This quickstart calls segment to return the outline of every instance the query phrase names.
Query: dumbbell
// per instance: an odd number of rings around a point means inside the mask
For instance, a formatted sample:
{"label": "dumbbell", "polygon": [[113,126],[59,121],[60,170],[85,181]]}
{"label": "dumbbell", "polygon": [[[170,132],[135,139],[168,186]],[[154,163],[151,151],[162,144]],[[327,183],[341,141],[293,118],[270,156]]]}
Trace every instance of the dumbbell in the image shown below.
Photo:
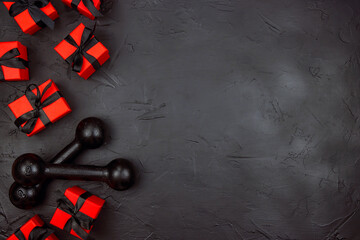
{"label": "dumbbell", "polygon": [[107,165],[103,167],[98,166],[84,165],[58,164],[46,163],[37,155],[29,153],[21,156],[14,161],[12,168],[12,174],[15,181],[24,186],[34,186],[40,184],[48,179],[61,179],[72,180],[95,181],[101,181],[107,183],[112,188],[116,190],[126,190],[133,185],[135,178],[135,173],[134,168],[131,162],[125,159],[119,158],[112,161]]}
{"label": "dumbbell", "polygon": [[[100,147],[104,143],[105,139],[105,124],[99,119],[94,117],[90,117],[82,120],[77,126],[74,140],[61,151],[53,158],[49,162],[54,164],[67,163],[71,161],[77,157],[83,150],[88,149],[94,149]],[[36,185],[30,186],[24,186],[17,182],[16,182],[11,185],[9,192],[9,196],[12,203],[15,206],[22,209],[29,209],[39,204],[44,199],[45,195],[45,182]],[[19,157],[19,158],[23,158],[29,154],[26,154]],[[22,169],[26,171],[26,169]]]}

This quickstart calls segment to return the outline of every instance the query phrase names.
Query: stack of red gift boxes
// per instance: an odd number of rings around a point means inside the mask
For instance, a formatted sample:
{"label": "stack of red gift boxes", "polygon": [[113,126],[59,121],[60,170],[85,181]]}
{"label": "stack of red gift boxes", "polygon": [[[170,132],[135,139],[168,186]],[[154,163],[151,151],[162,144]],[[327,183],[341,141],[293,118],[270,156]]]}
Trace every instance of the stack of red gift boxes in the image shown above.
{"label": "stack of red gift boxes", "polygon": [[[13,119],[16,126],[29,137],[34,135],[46,128],[46,126],[59,120],[71,112],[69,105],[54,81],[50,79],[39,85],[29,84],[22,96],[9,104],[6,110]],[[81,239],[86,239],[105,202],[104,200],[76,186],[66,190],[63,198],[59,199],[58,206],[51,219],[50,224],[59,228]],[[68,63],[70,68],[83,78],[87,79],[110,58],[108,49],[94,36],[95,28],[88,28],[81,23],[53,49]],[[23,32],[31,35],[45,27],[54,29],[55,21],[60,15],[49,0],[0,0],[5,6],[10,15],[16,22]],[[18,41],[0,42],[0,81],[30,81],[27,47]],[[22,225],[8,240],[58,240],[53,231],[48,227],[39,216],[35,216]],[[62,0],[64,4],[75,9],[81,14],[93,20],[101,15],[100,10],[101,0]]]}
{"label": "stack of red gift boxes", "polygon": [[[50,222],[50,224],[67,232],[79,238],[84,240],[88,238],[88,236],[94,225],[93,225],[99,214],[105,202],[106,201],[90,193],[77,186],[66,189],[63,198],[58,199],[58,206]],[[54,231],[44,224],[43,220],[37,215],[29,220],[6,240],[58,240],[54,233]]]}
{"label": "stack of red gift boxes", "polygon": [[[37,87],[40,91],[30,85],[26,92],[32,92],[35,94],[25,94],[21,97],[8,105],[7,111],[17,127],[29,136],[32,136],[42,130],[49,124],[55,122],[72,111],[63,96],[56,101],[50,101],[48,97],[55,92],[61,94],[58,88],[52,80],[49,80]],[[95,27],[93,29],[85,27],[85,25],[81,23],[53,49],[71,66],[68,66],[81,77],[87,79],[101,66],[110,58],[109,51],[94,35]],[[51,26],[53,21],[59,17],[58,13],[49,0],[41,0],[42,5],[37,7],[36,3],[27,5],[17,0],[0,0],[7,8],[11,16],[12,15],[24,33],[33,34],[45,26]],[[12,42],[0,42],[0,81],[24,81],[29,80],[29,72],[27,48],[18,41]],[[80,13],[91,19],[95,19],[98,14],[97,12],[100,8],[101,0],[63,0],[64,3],[70,7],[76,8]],[[41,91],[48,85],[49,81],[53,82],[51,87],[45,94]],[[44,103],[38,106],[37,102]]]}

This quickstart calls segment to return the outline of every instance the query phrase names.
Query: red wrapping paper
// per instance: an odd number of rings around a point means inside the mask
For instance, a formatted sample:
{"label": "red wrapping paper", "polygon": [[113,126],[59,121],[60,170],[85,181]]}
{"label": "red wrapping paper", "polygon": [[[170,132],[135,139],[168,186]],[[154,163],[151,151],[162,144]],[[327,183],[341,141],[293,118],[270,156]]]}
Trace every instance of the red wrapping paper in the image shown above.
{"label": "red wrapping paper", "polygon": [[[31,231],[36,227],[38,226],[40,227],[44,225],[44,223],[41,218],[37,215],[36,215],[32,218],[21,227],[20,226],[20,230],[24,235],[26,239],[27,240]],[[51,234],[50,236],[45,239],[46,240],[60,240],[54,235],[56,234]],[[15,235],[15,233],[8,238],[6,239],[9,240],[19,240]]]}
{"label": "red wrapping paper", "polygon": [[[102,65],[110,58],[109,51],[101,42],[99,42],[87,51],[88,54],[92,56]],[[69,57],[78,49],[72,45],[65,40],[63,40],[54,48],[65,61]],[[78,75],[87,80],[96,70],[88,60],[83,55],[83,65]],[[82,23],[69,34],[75,40],[78,45],[80,45],[82,35],[86,26]]]}
{"label": "red wrapping paper", "polygon": [[[93,219],[97,219],[100,212],[105,202],[106,201],[95,195],[91,195],[90,197],[86,199],[84,203],[78,211]],[[53,225],[63,230],[66,224],[72,216],[59,208],[57,208],[50,222]],[[64,194],[67,199],[74,205],[76,204],[82,194],[86,193],[88,192],[78,186],[74,186],[66,190]],[[70,234],[82,239],[72,228]],[[93,226],[89,230],[83,229],[87,234],[89,234]]]}
{"label": "red wrapping paper", "polygon": [[[35,33],[41,29],[41,27],[34,22],[27,9],[16,16],[14,18],[17,23],[24,33],[26,33],[31,35]],[[49,4],[42,8],[41,9],[42,13],[43,12],[53,20],[57,19],[59,17],[58,13],[54,7],[51,2]],[[13,2],[3,2],[3,3],[8,10],[10,10],[10,7],[15,3]]]}
{"label": "red wrapping paper", "polygon": [[[29,80],[29,69],[27,68],[25,69],[13,68],[5,66],[1,66],[3,74],[5,78],[5,81],[20,81]],[[0,42],[0,57],[1,57],[9,51],[16,48],[19,51],[20,55],[16,57],[28,61],[28,58],[27,47],[23,45],[18,41],[12,41],[10,42]]]}
{"label": "red wrapping paper", "polygon": [[[71,112],[71,110],[68,104],[65,99],[62,97],[50,105],[43,108],[43,110],[50,121],[53,123],[57,121],[63,117]],[[25,95],[10,103],[8,106],[15,118],[17,118],[26,113],[34,109],[30,103],[27,97]],[[55,84],[50,78],[49,80],[39,86],[40,92],[42,92],[47,85],[52,81],[52,84],[43,97],[42,101],[51,95],[59,91],[58,87]],[[30,137],[46,128],[46,125],[39,119],[38,119],[35,126],[34,130],[29,134],[26,135]],[[35,95],[38,91],[34,88],[33,92]]]}
{"label": "red wrapping paper", "polygon": [[[77,8],[77,9],[79,12],[81,14],[87,17],[92,20],[96,19],[95,18],[92,14],[84,4],[82,0],[81,0]],[[101,2],[101,0],[93,0],[94,5],[96,9],[100,10]],[[73,0],[62,0],[63,3],[69,7],[73,8],[72,7],[71,2],[72,4]]]}

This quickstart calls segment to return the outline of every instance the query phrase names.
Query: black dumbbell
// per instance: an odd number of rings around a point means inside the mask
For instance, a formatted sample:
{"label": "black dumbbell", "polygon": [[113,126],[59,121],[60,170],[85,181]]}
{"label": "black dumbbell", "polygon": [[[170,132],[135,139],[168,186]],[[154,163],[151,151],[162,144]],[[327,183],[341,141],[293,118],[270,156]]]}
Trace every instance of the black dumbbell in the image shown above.
{"label": "black dumbbell", "polygon": [[72,180],[95,181],[101,181],[107,183],[112,188],[116,190],[126,190],[133,185],[135,178],[135,173],[133,165],[128,160],[119,158],[112,161],[107,165],[103,167],[86,165],[56,164],[46,163],[38,156],[34,154],[25,154],[16,159],[12,168],[12,174],[15,181],[24,186],[34,186],[40,184],[48,179],[61,179]]}
{"label": "black dumbbell", "polygon": [[[105,126],[103,122],[99,119],[94,117],[90,117],[82,120],[78,125],[76,130],[75,139],[61,151],[53,158],[49,162],[54,164],[67,163],[71,161],[77,157],[83,150],[88,149],[94,149],[100,147],[104,143],[105,139]],[[11,185],[9,192],[9,196],[12,203],[15,206],[22,209],[28,209],[32,208],[42,202],[45,196],[45,189],[44,183],[39,184],[31,186],[24,186],[16,182]],[[31,166],[27,166],[27,169],[23,169],[24,172],[30,170]],[[29,154],[24,154],[18,158],[23,158]]]}

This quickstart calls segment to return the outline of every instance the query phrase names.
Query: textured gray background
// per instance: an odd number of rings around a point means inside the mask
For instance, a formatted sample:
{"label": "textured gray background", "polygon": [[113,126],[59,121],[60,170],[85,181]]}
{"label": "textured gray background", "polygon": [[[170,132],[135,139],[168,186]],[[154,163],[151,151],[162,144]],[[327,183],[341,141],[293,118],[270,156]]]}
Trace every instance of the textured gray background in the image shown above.
{"label": "textured gray background", "polygon": [[[39,212],[47,222],[55,210],[56,200],[66,188],[76,184],[106,199],[107,203],[91,235],[93,239],[249,239],[305,239],[360,239],[359,187],[360,157],[360,84],[360,2],[356,0],[237,0],[118,0],[106,18],[99,20],[96,36],[111,50],[111,60],[89,80],[84,80],[73,74],[72,80],[66,77],[67,65],[52,48],[82,21],[91,27],[91,22],[58,1],[53,1],[60,14],[55,31],[45,29],[32,36],[24,35],[6,12],[5,7],[0,6],[0,41],[19,40],[29,47],[31,82],[0,83],[1,109],[22,93],[28,83],[42,83],[50,77],[57,83],[74,112],[30,139],[14,130],[14,126],[3,113],[0,118],[0,239],[5,239],[31,216]],[[73,139],[74,128],[81,119],[89,116],[97,116],[105,120],[112,135],[105,147],[84,153],[76,162],[102,165],[119,156],[131,159],[136,163],[141,179],[135,187],[125,192],[116,192],[101,183],[58,181],[52,183],[45,204],[31,211],[17,210],[8,201],[8,188],[13,181],[10,172],[13,160],[22,153],[35,152],[47,160]],[[76,239],[58,230],[57,235],[62,239]]]}

